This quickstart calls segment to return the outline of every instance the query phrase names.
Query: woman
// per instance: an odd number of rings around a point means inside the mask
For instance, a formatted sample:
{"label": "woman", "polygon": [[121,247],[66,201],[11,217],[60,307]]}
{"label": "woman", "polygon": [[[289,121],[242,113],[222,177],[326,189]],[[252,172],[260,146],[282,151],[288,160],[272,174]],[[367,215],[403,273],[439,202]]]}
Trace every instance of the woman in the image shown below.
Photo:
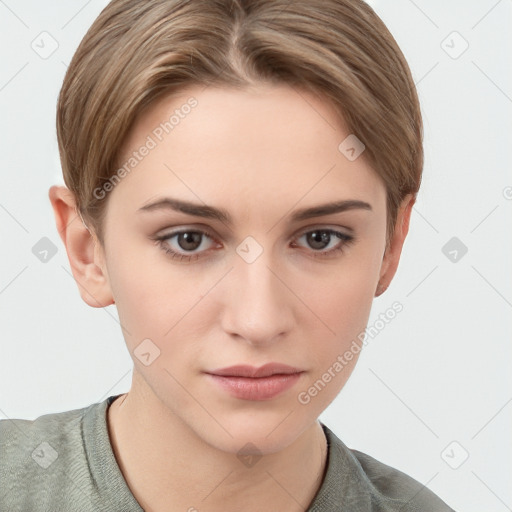
{"label": "woman", "polygon": [[94,308],[115,303],[134,367],[131,390],[83,409],[42,416],[33,421],[0,421],[2,510],[148,510],[430,511],[452,510],[427,488],[401,472],[344,445],[318,417],[343,388],[359,357],[374,295],[384,293],[396,271],[420,183],[423,161],[421,112],[409,68],[393,37],[370,7],[358,0],[289,1],[197,0],[114,0],[104,9],[82,41],[68,69],[57,106],[57,132],[66,187],[52,186],[49,194],[58,227],[83,300]]}

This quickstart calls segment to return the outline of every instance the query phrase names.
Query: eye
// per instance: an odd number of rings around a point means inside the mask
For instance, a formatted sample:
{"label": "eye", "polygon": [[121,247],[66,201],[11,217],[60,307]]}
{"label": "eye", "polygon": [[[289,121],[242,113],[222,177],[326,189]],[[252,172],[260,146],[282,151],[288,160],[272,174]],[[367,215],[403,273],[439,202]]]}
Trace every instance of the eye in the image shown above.
{"label": "eye", "polygon": [[[174,259],[189,261],[194,260],[200,257],[200,254],[190,253],[199,249],[203,252],[206,250],[204,246],[202,238],[206,237],[213,241],[212,235],[209,232],[201,230],[184,229],[179,231],[155,237],[154,239],[162,249]],[[174,248],[171,246],[170,241],[175,238],[174,244],[175,242]],[[186,254],[179,252],[184,250]]]}
{"label": "eye", "polygon": [[[205,238],[212,241],[215,240],[213,236],[210,232],[204,230],[182,229],[182,230],[165,234],[160,236],[153,237],[153,239],[165,253],[169,254],[172,258],[181,261],[191,261],[203,257],[202,253],[207,252],[208,247],[204,247]],[[306,242],[312,250],[313,257],[329,257],[341,252],[351,243],[355,240],[353,236],[333,229],[321,228],[304,232],[297,240],[305,238]],[[333,247],[328,250],[323,250],[330,245]],[[297,248],[297,244],[293,241],[292,246]]]}
{"label": "eye", "polygon": [[[348,245],[354,241],[354,236],[332,229],[320,229],[311,230],[304,233],[297,239],[299,240],[305,237],[307,244],[313,249],[313,257],[327,257],[332,256],[344,250]],[[320,251],[329,246],[330,244],[332,248],[326,251]]]}

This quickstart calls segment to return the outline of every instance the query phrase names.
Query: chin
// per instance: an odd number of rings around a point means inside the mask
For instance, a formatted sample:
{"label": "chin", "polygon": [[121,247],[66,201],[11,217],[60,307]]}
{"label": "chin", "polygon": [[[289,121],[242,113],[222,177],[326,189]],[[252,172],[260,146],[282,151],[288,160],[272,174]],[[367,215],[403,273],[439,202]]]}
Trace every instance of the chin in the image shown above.
{"label": "chin", "polygon": [[201,426],[196,432],[208,444],[220,450],[238,455],[251,454],[267,455],[281,451],[294,442],[306,429],[314,424],[315,420],[298,419],[293,413],[287,416],[291,408],[283,408],[278,413],[254,412],[254,411],[223,416],[217,416],[224,429],[213,420],[215,427],[211,424]]}

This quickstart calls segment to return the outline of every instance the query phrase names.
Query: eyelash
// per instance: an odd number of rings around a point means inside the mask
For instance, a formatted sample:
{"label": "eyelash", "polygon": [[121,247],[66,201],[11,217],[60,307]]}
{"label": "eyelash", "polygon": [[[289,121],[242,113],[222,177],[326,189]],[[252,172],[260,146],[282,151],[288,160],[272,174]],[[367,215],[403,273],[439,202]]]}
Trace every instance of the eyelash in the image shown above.
{"label": "eyelash", "polygon": [[[205,230],[195,229],[186,229],[155,237],[153,239],[160,248],[174,259],[179,259],[179,261],[184,261],[188,262],[204,257],[199,254],[194,254],[188,255],[178,253],[164,243],[178,235],[186,233],[197,233],[204,235],[213,240],[215,239],[211,233]],[[341,239],[343,241],[339,245],[332,249],[322,252],[313,250],[313,257],[318,257],[323,258],[333,256],[338,253],[342,253],[346,247],[355,241],[355,237],[333,229],[326,228],[322,229],[318,228],[303,232],[296,238],[298,239],[310,233],[317,232],[327,233]]]}

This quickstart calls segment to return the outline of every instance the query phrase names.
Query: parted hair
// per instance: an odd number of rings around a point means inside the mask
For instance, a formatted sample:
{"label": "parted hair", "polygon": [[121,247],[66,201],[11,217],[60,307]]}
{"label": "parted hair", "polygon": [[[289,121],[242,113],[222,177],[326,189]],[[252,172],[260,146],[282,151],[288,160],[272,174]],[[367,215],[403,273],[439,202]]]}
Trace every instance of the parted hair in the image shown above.
{"label": "parted hair", "polygon": [[145,108],[162,97],[179,93],[189,86],[200,84],[244,88],[259,84],[286,84],[312,93],[328,102],[344,125],[366,146],[362,155],[382,180],[387,192],[387,242],[392,235],[400,204],[407,194],[418,194],[423,168],[423,125],[417,91],[407,62],[397,43],[383,22],[369,5],[361,0],[114,0],[105,7],[84,36],[68,67],[58,99],[56,120],[58,142],[64,181],[75,197],[78,211],[94,230],[103,244],[103,223],[108,196],[99,198],[94,192],[113,176],[118,168],[121,149],[137,118]]}

